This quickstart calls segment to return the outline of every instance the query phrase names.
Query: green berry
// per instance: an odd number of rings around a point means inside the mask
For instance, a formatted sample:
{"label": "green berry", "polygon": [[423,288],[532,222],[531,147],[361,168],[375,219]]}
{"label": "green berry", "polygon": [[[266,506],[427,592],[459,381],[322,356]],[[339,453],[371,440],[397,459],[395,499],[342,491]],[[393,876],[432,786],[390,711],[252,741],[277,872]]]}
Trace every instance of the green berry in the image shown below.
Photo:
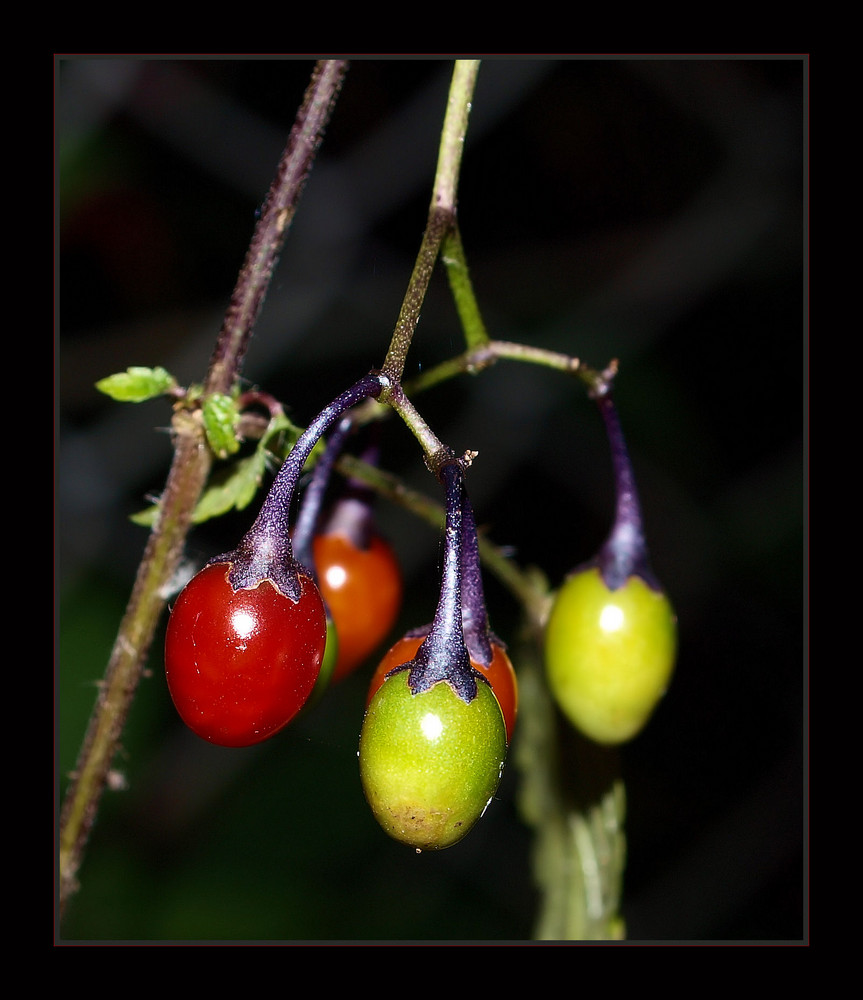
{"label": "green berry", "polygon": [[326,645],[319,675],[308,701],[305,707],[309,709],[319,702],[329,688],[332,681],[339,650],[339,642],[335,626],[328,613],[326,623]]}
{"label": "green berry", "polygon": [[420,851],[447,848],[463,838],[483,814],[498,787],[506,753],[506,732],[501,709],[489,685],[481,681],[477,685],[477,696],[467,703],[444,680],[414,695],[408,685],[408,669],[390,676],[372,698],[365,716],[360,737],[359,760],[363,790],[376,820],[391,837]]}
{"label": "green berry", "polygon": [[664,592],[652,589],[640,576],[629,576],[619,588],[610,591],[597,567],[574,572],[563,584],[555,598],[546,629],[545,656],[548,681],[554,697],[567,718],[588,737],[601,744],[620,744],[638,735],[665,692],[673,672],[677,645],[676,616]]}

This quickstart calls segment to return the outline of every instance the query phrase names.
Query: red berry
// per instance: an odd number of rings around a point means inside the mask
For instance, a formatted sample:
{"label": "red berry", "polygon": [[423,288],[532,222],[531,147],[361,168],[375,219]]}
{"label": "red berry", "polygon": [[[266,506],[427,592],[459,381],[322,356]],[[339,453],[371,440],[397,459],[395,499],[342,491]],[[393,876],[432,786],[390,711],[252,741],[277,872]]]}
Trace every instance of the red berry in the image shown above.
{"label": "red berry", "polygon": [[402,596],[402,580],[399,566],[391,545],[377,534],[371,534],[367,548],[361,548],[343,533],[320,533],[313,539],[313,558],[321,592],[334,624],[338,639],[338,654],[332,679],[336,681],[348,675],[370,655],[388,635],[399,613]]}
{"label": "red berry", "polygon": [[265,579],[254,588],[234,591],[227,577],[231,564],[225,562],[208,565],[188,583],[175,602],[167,627],[165,650],[166,680],[176,708],[188,727],[204,740],[227,747],[242,747],[262,742],[286,726],[306,702],[320,671],[326,640],[326,616],[320,593],[311,578],[300,573],[300,600],[293,602]]}
{"label": "red berry", "polygon": [[[497,642],[492,642],[493,660],[487,669],[475,660],[471,660],[472,666],[486,677],[498,701],[505,721],[507,744],[511,741],[517,716],[518,702],[518,691],[515,671],[505,649]],[[413,660],[425,636],[404,636],[386,653],[373,675],[366,700],[367,708],[377,690],[381,687],[388,672],[396,667]]]}

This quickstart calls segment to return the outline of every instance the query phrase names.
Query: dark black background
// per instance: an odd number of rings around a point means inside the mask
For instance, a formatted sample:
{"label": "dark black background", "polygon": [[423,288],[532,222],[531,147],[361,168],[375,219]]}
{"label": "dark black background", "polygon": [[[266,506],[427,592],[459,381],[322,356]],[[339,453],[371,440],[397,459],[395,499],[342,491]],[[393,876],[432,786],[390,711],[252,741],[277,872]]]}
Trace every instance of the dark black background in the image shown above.
{"label": "dark black background", "polygon": [[[486,59],[480,71],[459,185],[459,219],[479,301],[492,336],[563,350],[597,366],[620,359],[617,398],[638,475],[653,563],[679,610],[681,649],[675,683],[646,731],[624,750],[629,850],[624,912],[632,940],[801,940],[805,934],[804,456],[806,63],[801,57]],[[75,757],[146,537],[128,518],[162,487],[170,459],[168,404],[118,405],[94,391],[95,380],[129,365],[164,365],[184,383],[201,380],[249,237],[311,70],[310,58],[104,59],[69,57],[57,61],[58,247],[58,767],[61,791]],[[419,857],[383,836],[364,806],[355,749],[368,669],[338,687],[327,701],[271,743],[250,752],[213,749],[183,731],[166,696],[157,636],[149,676],[139,688],[117,765],[128,787],[106,796],[62,935],[66,940],[529,940],[536,906],[528,832],[517,817],[511,770],[491,811],[461,846]],[[244,376],[282,399],[301,425],[384,355],[424,227],[450,70],[446,59],[354,59],[248,354]],[[610,466],[597,416],[578,385],[552,372],[505,362],[480,376],[443,386],[422,398],[422,413],[451,447],[479,451],[469,484],[480,521],[525,564],[539,564],[553,581],[594,551],[609,526]],[[397,509],[382,503],[380,519],[403,559],[409,592],[398,631],[430,620],[436,596],[437,537]],[[460,350],[460,331],[444,278],[436,275],[407,364],[410,375]],[[255,515],[252,508],[192,532],[187,556],[197,563],[234,544]],[[394,422],[387,432],[387,464],[420,489],[435,491],[411,436]],[[517,605],[493,579],[486,582],[493,626],[506,640],[517,631]]]}

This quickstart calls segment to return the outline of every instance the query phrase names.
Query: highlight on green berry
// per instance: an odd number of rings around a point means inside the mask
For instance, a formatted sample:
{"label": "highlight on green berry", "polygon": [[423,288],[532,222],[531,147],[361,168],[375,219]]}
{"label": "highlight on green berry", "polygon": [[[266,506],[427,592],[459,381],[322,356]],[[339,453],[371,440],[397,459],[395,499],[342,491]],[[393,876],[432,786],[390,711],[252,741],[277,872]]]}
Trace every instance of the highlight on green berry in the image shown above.
{"label": "highlight on green berry", "polygon": [[507,750],[505,725],[501,709],[489,685],[480,679],[475,697],[467,703],[444,680],[415,695],[410,689],[408,669],[390,675],[371,700],[365,715],[360,736],[359,759],[362,788],[373,814],[385,832],[398,841],[421,851],[445,849],[459,842],[477,823],[492,799],[500,781]]}
{"label": "highlight on green berry", "polygon": [[574,572],[564,582],[554,600],[545,635],[546,672],[551,691],[564,714],[584,735],[601,744],[620,744],[633,738],[642,730],[664,694],[672,677],[677,649],[677,619],[667,596],[638,576],[630,576],[621,586],[611,591],[597,566]]}
{"label": "highlight on green berry", "polygon": [[651,569],[635,476],[609,383],[599,387],[594,397],[603,420],[611,451],[616,503],[611,532],[595,557],[569,574],[555,596],[545,633],[545,661],[549,686],[561,710],[580,731],[599,744],[618,744],[630,740],[642,730],[668,687],[677,654],[677,622],[674,610]]}

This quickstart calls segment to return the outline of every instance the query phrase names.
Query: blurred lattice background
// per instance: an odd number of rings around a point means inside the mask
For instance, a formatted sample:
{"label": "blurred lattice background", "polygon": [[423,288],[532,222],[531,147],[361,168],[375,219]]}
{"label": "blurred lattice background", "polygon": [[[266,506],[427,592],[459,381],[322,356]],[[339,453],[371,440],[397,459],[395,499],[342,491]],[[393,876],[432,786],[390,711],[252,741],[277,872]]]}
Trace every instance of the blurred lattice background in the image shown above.
{"label": "blurred lattice background", "polygon": [[[650,726],[625,752],[629,848],[625,912],[631,937],[653,939],[798,939],[804,928],[804,557],[805,63],[798,59],[487,59],[480,72],[460,187],[460,225],[491,336],[566,350],[598,366],[619,357],[618,401],[640,482],[654,564],[679,609],[682,649],[674,685]],[[312,66],[306,59],[67,59],[58,61],[56,105],[59,200],[57,767],[63,791],[146,537],[129,519],[163,483],[170,457],[166,403],[120,407],[93,390],[96,379],[132,364],[162,364],[184,382],[201,379],[249,237]],[[529,836],[516,815],[511,768],[484,822],[456,849],[419,857],[383,836],[365,807],[357,775],[356,748],[368,667],[280,737],[255,751],[224,751],[204,745],[181,728],[165,693],[158,638],[117,762],[126,786],[105,799],[63,934],[72,940],[527,939],[535,907]],[[281,398],[301,424],[364,371],[381,363],[424,226],[450,67],[444,60],[354,60],[247,357],[246,377]],[[541,565],[554,581],[597,547],[610,521],[611,473],[598,418],[576,385],[547,372],[503,363],[480,377],[440,388],[421,400],[422,411],[448,444],[480,451],[469,482],[479,521],[521,561]],[[431,619],[439,540],[400,511],[382,503],[380,519],[403,558],[410,589],[398,632]],[[460,330],[441,274],[423,311],[409,374],[458,351]],[[395,423],[386,436],[385,462],[413,485],[435,491],[412,439]],[[253,510],[195,530],[187,552],[197,563],[237,542]],[[488,581],[492,625],[506,640],[515,637],[518,610],[509,595]]]}

